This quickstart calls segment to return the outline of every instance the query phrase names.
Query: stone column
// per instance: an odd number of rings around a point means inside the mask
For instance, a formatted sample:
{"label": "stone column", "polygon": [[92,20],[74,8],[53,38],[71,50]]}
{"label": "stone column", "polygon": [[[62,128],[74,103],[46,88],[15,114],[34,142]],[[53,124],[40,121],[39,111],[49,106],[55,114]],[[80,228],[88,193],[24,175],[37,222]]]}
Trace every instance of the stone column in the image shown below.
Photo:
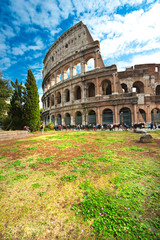
{"label": "stone column", "polygon": [[61,114],[62,121],[62,125],[65,125],[65,120],[64,117],[65,119],[65,114]]}
{"label": "stone column", "polygon": [[74,120],[73,117],[73,113],[71,113],[71,125],[74,125],[75,124],[73,120]]}
{"label": "stone column", "polygon": [[118,124],[119,123],[118,118],[118,112],[117,105],[114,105],[114,116],[113,120],[114,124]]}
{"label": "stone column", "polygon": [[97,96],[101,96],[100,91],[99,84],[98,80],[99,80],[97,76],[96,81],[96,90],[95,95]]}
{"label": "stone column", "polygon": [[73,64],[70,64],[70,77],[72,80],[73,76]]}
{"label": "stone column", "polygon": [[62,69],[61,72],[61,81],[65,80],[64,79],[64,69]]}
{"label": "stone column", "polygon": [[113,80],[112,91],[112,95],[117,94],[118,94],[117,89],[117,82],[116,84],[117,80],[117,73],[116,72],[112,74],[113,76]]}
{"label": "stone column", "polygon": [[82,114],[82,125],[85,125],[86,121],[87,123],[85,111],[83,111]]}
{"label": "stone column", "polygon": [[81,101],[84,102],[86,101],[87,95],[87,89],[86,84],[84,81],[83,84],[81,88]]}
{"label": "stone column", "polygon": [[133,116],[134,118],[133,119],[134,123],[137,123],[137,107],[135,103],[133,106]]}
{"label": "stone column", "polygon": [[81,73],[84,74],[85,72],[85,63],[83,58],[82,57],[81,64]]}
{"label": "stone column", "polygon": [[150,105],[147,105],[146,119],[147,124],[148,123],[151,123],[151,110]]}
{"label": "stone column", "polygon": [[63,106],[64,104],[63,93],[62,88],[60,92],[61,94],[61,102],[60,106]]}
{"label": "stone column", "polygon": [[57,119],[57,115],[55,115],[55,125],[58,125]]}
{"label": "stone column", "polygon": [[55,81],[55,85],[57,82],[57,73],[54,73]]}
{"label": "stone column", "polygon": [[96,113],[96,122],[97,124],[101,124],[100,113],[100,108],[98,106]]}

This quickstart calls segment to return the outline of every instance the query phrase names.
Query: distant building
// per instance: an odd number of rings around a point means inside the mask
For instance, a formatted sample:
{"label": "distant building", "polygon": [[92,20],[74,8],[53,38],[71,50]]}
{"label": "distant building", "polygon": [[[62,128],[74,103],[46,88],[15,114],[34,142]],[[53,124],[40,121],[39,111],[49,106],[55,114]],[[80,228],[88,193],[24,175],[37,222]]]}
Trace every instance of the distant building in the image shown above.
{"label": "distant building", "polygon": [[125,123],[129,125],[141,122],[153,122],[160,123],[160,64],[148,64],[136,65],[122,72],[118,72],[116,65],[106,67],[100,53],[100,45],[99,41],[94,41],[87,27],[81,21],[63,34],[55,41],[46,54],[44,60],[43,77],[43,81],[42,85],[43,91],[42,101],[43,105],[43,120],[46,125],[51,120],[55,125],[96,124],[112,124]]}

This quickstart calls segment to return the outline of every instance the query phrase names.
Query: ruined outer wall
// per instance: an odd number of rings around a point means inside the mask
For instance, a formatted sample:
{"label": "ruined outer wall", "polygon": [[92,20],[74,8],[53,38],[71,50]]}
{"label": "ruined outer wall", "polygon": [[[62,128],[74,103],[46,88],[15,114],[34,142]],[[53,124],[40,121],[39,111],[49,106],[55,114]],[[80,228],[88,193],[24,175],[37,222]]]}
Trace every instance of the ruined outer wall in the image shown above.
{"label": "ruined outer wall", "polygon": [[[56,126],[61,118],[61,124],[66,124],[66,116],[70,116],[70,124],[76,124],[76,115],[81,114],[82,120],[82,124],[88,124],[90,118],[92,117],[91,112],[95,114],[96,118],[96,123],[100,124],[104,122],[105,117],[113,118],[113,123],[119,123],[121,120],[121,115],[127,108],[130,113],[132,123],[143,122],[142,111],[145,111],[146,122],[150,122],[153,109],[160,109],[160,97],[158,93],[156,96],[157,88],[160,84],[160,64],[148,64],[136,65],[121,72],[117,72],[116,64],[105,68],[100,52],[100,45],[98,41],[94,41],[87,28],[81,21],[63,34],[49,49],[44,59],[43,80],[42,86],[43,88],[43,95],[42,99],[43,105],[43,116],[45,123],[53,120]],[[90,58],[94,61],[94,66],[92,70],[87,69]],[[75,72],[78,64],[80,65],[80,72]],[[68,75],[68,70],[71,73]]]}

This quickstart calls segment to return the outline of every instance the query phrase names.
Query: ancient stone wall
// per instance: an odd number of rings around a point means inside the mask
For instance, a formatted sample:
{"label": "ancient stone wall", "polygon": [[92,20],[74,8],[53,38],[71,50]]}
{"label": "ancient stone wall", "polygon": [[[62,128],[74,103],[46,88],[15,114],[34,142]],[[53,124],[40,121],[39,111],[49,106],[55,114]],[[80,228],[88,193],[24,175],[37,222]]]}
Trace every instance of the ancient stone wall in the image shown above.
{"label": "ancient stone wall", "polygon": [[127,123],[130,125],[139,122],[148,122],[155,121],[160,124],[160,64],[143,64],[128,68],[122,72],[118,72],[116,65],[105,67],[100,52],[100,45],[98,41],[93,41],[92,37],[87,28],[81,21],[63,34],[49,49],[44,59],[43,80],[42,86],[43,90],[43,95],[42,99],[43,105],[43,118],[45,125],[51,120],[55,125],[96,124]]}

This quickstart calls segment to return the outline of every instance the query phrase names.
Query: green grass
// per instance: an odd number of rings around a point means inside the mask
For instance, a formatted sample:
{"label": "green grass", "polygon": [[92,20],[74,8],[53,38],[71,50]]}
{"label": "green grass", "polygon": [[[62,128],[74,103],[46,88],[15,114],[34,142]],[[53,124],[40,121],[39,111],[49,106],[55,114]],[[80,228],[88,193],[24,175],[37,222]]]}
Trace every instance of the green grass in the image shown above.
{"label": "green grass", "polygon": [[42,185],[38,183],[33,183],[35,184],[32,184],[33,189],[34,189],[38,188]]}
{"label": "green grass", "polygon": [[61,176],[61,180],[64,182],[72,182],[76,180],[78,176],[74,175],[66,175],[62,177]]}
{"label": "green grass", "polygon": [[36,146],[34,147],[29,147],[25,149],[27,150],[33,150],[37,148]]}
{"label": "green grass", "polygon": [[54,161],[55,160],[51,157],[46,157],[48,158],[37,158],[37,161],[43,163],[49,163]]}
{"label": "green grass", "polygon": [[[146,144],[137,144],[140,136],[132,132],[112,132],[106,131],[100,132],[84,131],[66,131],[56,132],[52,131],[44,134],[43,136],[24,139],[18,143],[21,149],[25,149],[20,156],[15,144],[0,148],[1,153],[0,170],[0,195],[1,205],[0,238],[9,240],[16,239],[83,239],[94,240],[101,239],[108,240],[117,239],[132,240],[143,239],[147,240],[160,239],[160,224],[159,217],[160,201],[159,188],[160,178],[159,171],[160,167],[159,163],[160,151],[159,145],[160,139],[160,131],[156,131],[152,133],[154,142]],[[44,150],[39,152],[39,146]],[[35,142],[36,146],[30,145]],[[16,148],[16,151],[10,151]]]}

